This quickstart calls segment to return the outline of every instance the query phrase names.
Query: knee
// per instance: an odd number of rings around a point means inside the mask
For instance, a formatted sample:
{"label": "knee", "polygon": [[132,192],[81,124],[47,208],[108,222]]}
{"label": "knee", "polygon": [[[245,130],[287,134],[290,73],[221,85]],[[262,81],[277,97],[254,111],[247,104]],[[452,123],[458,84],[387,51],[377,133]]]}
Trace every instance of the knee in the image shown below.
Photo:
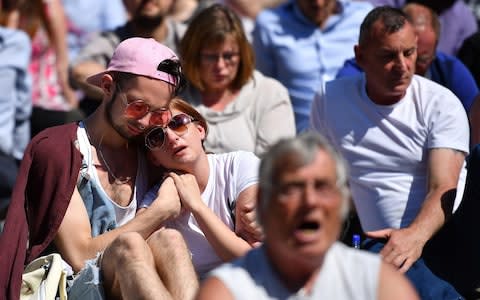
{"label": "knee", "polygon": [[164,229],[158,230],[151,235],[148,239],[148,243],[150,247],[160,247],[164,249],[173,249],[173,250],[182,248],[186,248],[185,240],[183,238],[182,234],[175,229],[163,228]]}
{"label": "knee", "polygon": [[146,242],[143,237],[139,234],[135,232],[129,232],[119,235],[107,248],[103,256],[103,261],[105,259],[114,261],[116,265],[117,264],[122,263],[128,261],[145,259],[145,254]]}

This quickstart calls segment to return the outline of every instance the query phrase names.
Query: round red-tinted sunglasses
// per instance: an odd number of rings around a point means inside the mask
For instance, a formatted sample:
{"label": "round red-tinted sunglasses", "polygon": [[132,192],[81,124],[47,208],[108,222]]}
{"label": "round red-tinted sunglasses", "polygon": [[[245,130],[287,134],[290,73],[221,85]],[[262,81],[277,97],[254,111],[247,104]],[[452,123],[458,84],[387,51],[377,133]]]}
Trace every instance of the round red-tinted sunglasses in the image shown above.
{"label": "round red-tinted sunglasses", "polygon": [[127,98],[118,84],[117,83],[117,88],[125,105],[124,114],[126,118],[138,120],[144,117],[149,113],[151,114],[149,121],[150,125],[165,126],[170,120],[172,116],[171,112],[168,107],[164,107],[157,109],[152,110],[151,106],[146,103],[140,99],[129,102]]}
{"label": "round red-tinted sunglasses", "polygon": [[195,121],[192,117],[186,114],[182,113],[172,117],[171,119],[165,127],[161,126],[156,126],[147,133],[145,137],[145,145],[151,150],[157,150],[162,147],[165,141],[165,137],[167,128],[173,131],[176,135],[181,136],[185,135],[188,131],[188,124],[189,124]]}

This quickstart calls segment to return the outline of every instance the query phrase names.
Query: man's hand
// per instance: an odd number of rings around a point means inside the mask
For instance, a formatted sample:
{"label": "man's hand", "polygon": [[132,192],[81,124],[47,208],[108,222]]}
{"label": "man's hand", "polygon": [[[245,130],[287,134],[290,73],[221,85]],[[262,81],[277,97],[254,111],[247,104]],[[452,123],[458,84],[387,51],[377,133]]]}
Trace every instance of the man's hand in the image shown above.
{"label": "man's hand", "polygon": [[173,180],[171,177],[167,177],[162,183],[159,189],[156,200],[154,201],[150,207],[152,209],[160,210],[167,213],[170,217],[168,218],[173,218],[177,217],[180,213],[181,209],[181,204],[179,196]]}
{"label": "man's hand", "polygon": [[263,239],[263,233],[261,227],[257,222],[256,209],[256,197],[257,189],[256,185],[251,187],[241,192],[237,200],[235,211],[236,218],[235,231],[237,235],[241,237],[245,240],[252,246],[258,246]]}
{"label": "man's hand", "polygon": [[385,262],[394,266],[402,273],[406,272],[412,265],[416,261],[420,258],[424,246],[427,241],[422,238],[420,234],[410,227],[399,229],[388,229],[372,232],[367,232],[366,235],[371,238],[387,238],[388,241],[380,252],[380,254]]}

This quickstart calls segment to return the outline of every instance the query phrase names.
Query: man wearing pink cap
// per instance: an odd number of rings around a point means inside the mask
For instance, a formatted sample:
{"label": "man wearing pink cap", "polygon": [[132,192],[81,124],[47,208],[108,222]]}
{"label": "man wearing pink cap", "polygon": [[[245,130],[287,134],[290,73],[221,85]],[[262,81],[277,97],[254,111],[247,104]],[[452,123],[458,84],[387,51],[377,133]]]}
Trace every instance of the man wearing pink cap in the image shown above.
{"label": "man wearing pink cap", "polygon": [[171,178],[165,180],[159,191],[158,198],[145,212],[135,217],[137,198],[142,199],[148,186],[146,160],[133,141],[152,126],[165,126],[170,119],[169,103],[184,83],[177,57],[171,50],[152,39],[130,38],[119,44],[106,71],[87,78],[88,82],[101,88],[104,94],[102,103],[92,115],[83,121],[47,129],[33,139],[26,150],[12,198],[12,204],[8,213],[4,232],[0,238],[1,257],[0,288],[2,299],[18,299],[23,265],[44,254],[58,252],[73,271],[74,279],[69,286],[69,299],[101,299],[106,298],[132,299],[145,298],[186,299],[193,298],[198,286],[188,250],[180,234],[172,229],[162,229],[163,222],[179,214],[181,207],[178,195]]}

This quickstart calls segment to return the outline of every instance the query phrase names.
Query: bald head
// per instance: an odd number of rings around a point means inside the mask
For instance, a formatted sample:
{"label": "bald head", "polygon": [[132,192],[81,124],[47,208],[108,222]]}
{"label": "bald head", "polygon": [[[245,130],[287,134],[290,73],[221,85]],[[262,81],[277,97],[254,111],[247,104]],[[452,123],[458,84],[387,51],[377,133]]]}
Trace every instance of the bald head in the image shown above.
{"label": "bald head", "polygon": [[440,25],[437,14],[430,8],[420,4],[415,3],[411,3],[404,6],[403,10],[410,20],[418,37],[417,53],[418,53],[416,64],[416,74],[424,76],[426,73],[435,56],[438,39],[440,32]]}
{"label": "bald head", "polygon": [[426,6],[416,3],[410,3],[405,5],[403,9],[405,13],[409,18],[417,31],[421,32],[427,29],[432,30],[438,39],[440,32],[440,23],[438,19],[438,15],[430,8]]}

